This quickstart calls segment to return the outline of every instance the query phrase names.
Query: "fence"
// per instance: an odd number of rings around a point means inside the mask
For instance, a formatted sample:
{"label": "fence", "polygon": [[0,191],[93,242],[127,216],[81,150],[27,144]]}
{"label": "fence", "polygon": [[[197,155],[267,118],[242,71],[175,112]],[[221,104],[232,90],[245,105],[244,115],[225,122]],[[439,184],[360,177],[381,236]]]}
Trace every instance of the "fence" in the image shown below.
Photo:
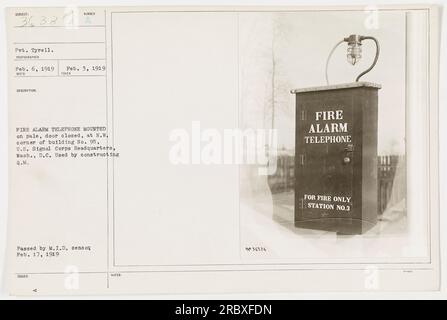
{"label": "fence", "polygon": [[[378,211],[380,215],[385,211],[387,207],[394,205],[406,198],[406,193],[405,156],[390,155],[378,156],[377,162],[378,190]],[[285,192],[290,192],[294,190],[295,178],[294,166],[295,162],[294,156],[289,154],[284,154],[277,157],[277,168],[276,173],[268,177],[268,182],[271,192],[274,194]]]}

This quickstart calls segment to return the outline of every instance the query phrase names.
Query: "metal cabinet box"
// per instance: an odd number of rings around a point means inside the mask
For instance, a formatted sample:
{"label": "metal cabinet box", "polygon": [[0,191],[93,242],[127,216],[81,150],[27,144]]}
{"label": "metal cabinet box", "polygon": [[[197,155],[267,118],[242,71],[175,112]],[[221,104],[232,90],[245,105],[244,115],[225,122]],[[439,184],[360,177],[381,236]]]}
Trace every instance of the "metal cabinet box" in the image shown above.
{"label": "metal cabinet box", "polygon": [[378,91],[380,85],[363,82],[357,82],[349,84],[292,90],[296,97],[296,134],[295,167],[296,176],[295,191],[295,227],[334,231],[340,234],[361,234],[373,227],[377,221],[377,134],[378,112]]}

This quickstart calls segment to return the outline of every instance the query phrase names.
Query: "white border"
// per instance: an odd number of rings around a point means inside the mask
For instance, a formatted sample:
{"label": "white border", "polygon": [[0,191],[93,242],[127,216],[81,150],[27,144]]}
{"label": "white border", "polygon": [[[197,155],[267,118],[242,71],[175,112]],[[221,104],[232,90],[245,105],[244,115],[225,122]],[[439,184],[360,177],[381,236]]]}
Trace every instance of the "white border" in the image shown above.
{"label": "white border", "polygon": [[[119,5],[123,6],[144,5],[199,5],[203,6],[218,5],[236,5],[240,6],[247,5],[268,5],[272,6],[285,5],[323,5],[334,6],[335,2],[317,0],[312,2],[303,0],[277,1],[270,0],[258,1],[239,0],[219,1],[212,0],[192,1],[185,0],[181,1],[148,1],[140,0],[134,1],[111,0],[106,2],[82,0],[73,1],[57,0],[48,1],[42,0],[37,1],[5,0],[1,2],[0,23],[0,68],[1,72],[0,83],[0,212],[0,298],[9,298],[4,287],[5,279],[4,268],[5,262],[4,255],[6,244],[7,200],[7,191],[8,187],[7,178],[7,107],[6,103],[7,91],[6,58],[5,7],[16,6],[62,6],[66,5],[95,6]],[[447,298],[447,265],[443,264],[441,276],[441,292],[411,293],[370,293],[366,292],[344,293],[299,293],[277,294],[230,294],[208,295],[172,295],[167,298],[227,299],[251,298],[258,299],[290,299],[319,298],[328,299],[335,298],[358,299],[419,298],[434,299]],[[336,5],[352,5],[363,6],[384,4],[388,5],[411,4],[418,5],[420,1],[341,1]],[[441,262],[445,261],[447,257],[446,245],[447,241],[447,219],[443,218],[441,213],[440,224]],[[446,79],[446,55],[445,44],[440,36],[441,43],[440,60],[439,64],[440,76],[439,88],[445,87]],[[439,134],[440,157],[439,164],[447,163],[447,155],[445,145],[447,134],[447,129],[440,121]],[[441,90],[439,97],[439,118],[435,119],[436,114],[431,114],[431,120],[447,119],[445,90]],[[447,194],[446,181],[447,176],[445,168],[440,167],[440,195]],[[149,296],[138,296],[138,298],[165,299],[166,295],[151,295]],[[442,31],[445,27],[447,18],[445,11],[441,11]],[[441,197],[440,212],[443,212],[446,204]],[[433,4],[446,5],[447,0],[433,2]],[[435,106],[437,97],[432,94],[431,98]],[[108,297],[113,299],[122,298],[118,296]],[[131,298],[130,295],[123,298]]]}

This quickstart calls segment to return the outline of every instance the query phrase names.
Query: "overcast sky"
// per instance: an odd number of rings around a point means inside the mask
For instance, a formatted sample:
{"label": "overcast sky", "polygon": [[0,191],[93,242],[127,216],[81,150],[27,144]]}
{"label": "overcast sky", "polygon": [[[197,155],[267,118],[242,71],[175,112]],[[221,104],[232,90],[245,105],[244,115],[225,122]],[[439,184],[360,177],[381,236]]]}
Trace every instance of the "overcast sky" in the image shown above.
{"label": "overcast sky", "polygon": [[[405,38],[405,14],[400,11],[379,12],[378,17],[378,29],[368,28],[365,19],[371,19],[370,15],[362,11],[354,12],[312,12],[278,13],[245,13],[240,15],[241,95],[241,108],[245,125],[259,125],[259,117],[251,123],[250,117],[256,117],[252,111],[261,112],[266,116],[264,126],[268,127],[271,120],[272,91],[274,95],[275,115],[275,126],[279,131],[280,140],[279,145],[294,149],[295,119],[295,107],[294,96],[290,93],[290,89],[325,85],[325,66],[327,57],[331,49],[338,41],[351,34],[372,35],[380,41],[381,52],[377,66],[361,80],[382,84],[382,88],[379,92],[378,154],[405,153]],[[346,61],[346,44],[341,44],[332,57],[329,69],[329,79],[332,84],[353,82],[359,73],[369,67],[373,60],[375,52],[375,47],[373,41],[365,41],[363,47],[363,55],[359,64],[353,67]],[[275,57],[275,71],[272,85],[272,56]]]}

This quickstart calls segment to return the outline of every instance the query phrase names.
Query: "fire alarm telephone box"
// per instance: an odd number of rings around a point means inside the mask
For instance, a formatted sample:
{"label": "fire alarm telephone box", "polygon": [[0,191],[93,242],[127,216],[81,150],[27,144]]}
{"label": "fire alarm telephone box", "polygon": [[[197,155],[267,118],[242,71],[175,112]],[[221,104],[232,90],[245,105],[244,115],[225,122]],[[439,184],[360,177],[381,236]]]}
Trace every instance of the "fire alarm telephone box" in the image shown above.
{"label": "fire alarm telephone box", "polygon": [[296,134],[295,167],[296,176],[295,191],[295,227],[334,231],[340,234],[361,234],[373,227],[377,221],[377,134],[378,112],[378,91],[381,85],[365,82],[353,82],[355,83],[291,90],[296,96]]}

